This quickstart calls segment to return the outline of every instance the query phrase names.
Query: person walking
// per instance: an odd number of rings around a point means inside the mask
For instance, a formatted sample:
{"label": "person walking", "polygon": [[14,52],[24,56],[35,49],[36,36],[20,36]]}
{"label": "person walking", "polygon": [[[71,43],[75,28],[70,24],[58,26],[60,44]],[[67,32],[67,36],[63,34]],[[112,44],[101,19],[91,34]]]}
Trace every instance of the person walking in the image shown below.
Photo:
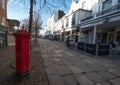
{"label": "person walking", "polygon": [[66,43],[66,44],[69,49],[70,45],[70,41],[68,36]]}

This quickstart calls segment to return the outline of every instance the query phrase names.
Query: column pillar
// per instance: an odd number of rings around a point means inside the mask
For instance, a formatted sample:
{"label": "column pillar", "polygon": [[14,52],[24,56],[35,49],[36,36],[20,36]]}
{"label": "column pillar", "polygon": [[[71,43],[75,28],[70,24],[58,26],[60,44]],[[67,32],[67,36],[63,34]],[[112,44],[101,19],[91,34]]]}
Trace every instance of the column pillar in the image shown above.
{"label": "column pillar", "polygon": [[71,28],[70,35],[70,41],[72,38],[72,30]]}
{"label": "column pillar", "polygon": [[78,42],[81,42],[81,31],[82,29],[80,27],[79,31],[79,35],[78,39],[79,37]]}
{"label": "column pillar", "polygon": [[114,44],[116,42],[117,32],[115,32],[114,37]]}
{"label": "column pillar", "polygon": [[97,28],[95,24],[93,32],[93,44],[95,44],[96,40],[96,36]]}
{"label": "column pillar", "polygon": [[62,41],[62,31],[60,34],[60,41]]}
{"label": "column pillar", "polygon": [[65,41],[66,31],[67,30],[63,29],[64,35],[63,33],[64,43]]}

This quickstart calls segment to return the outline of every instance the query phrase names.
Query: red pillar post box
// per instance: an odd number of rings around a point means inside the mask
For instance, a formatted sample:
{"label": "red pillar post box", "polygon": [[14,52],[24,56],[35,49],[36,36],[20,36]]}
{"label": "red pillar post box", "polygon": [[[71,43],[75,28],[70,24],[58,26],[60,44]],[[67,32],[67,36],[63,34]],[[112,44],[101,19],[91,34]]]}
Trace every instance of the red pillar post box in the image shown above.
{"label": "red pillar post box", "polygon": [[15,40],[16,54],[16,75],[25,76],[23,75],[29,74],[30,68],[30,35],[31,37],[30,33],[29,33],[24,30],[22,30],[15,32],[13,35],[15,36]]}

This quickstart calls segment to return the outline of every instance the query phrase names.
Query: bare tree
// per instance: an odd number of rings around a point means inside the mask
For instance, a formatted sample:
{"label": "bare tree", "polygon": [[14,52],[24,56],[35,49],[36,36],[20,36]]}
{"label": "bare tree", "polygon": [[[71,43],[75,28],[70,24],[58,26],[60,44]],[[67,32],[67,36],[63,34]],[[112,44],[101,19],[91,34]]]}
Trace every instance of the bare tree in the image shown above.
{"label": "bare tree", "polygon": [[[29,2],[26,0],[19,0],[20,1],[17,0],[15,0],[19,2],[18,3],[17,5],[18,7],[20,3],[23,3],[27,9],[28,8],[29,8],[29,30],[28,30],[31,34],[32,29],[33,25],[32,27],[33,15],[33,11],[36,5],[37,7],[38,8],[34,10],[40,12],[47,11],[49,13],[50,13],[54,10],[57,9],[55,10],[67,8],[70,6],[68,4],[72,3],[70,2],[73,1],[77,1],[79,0],[30,0]],[[29,5],[30,7],[26,7]]]}
{"label": "bare tree", "polygon": [[37,42],[37,38],[39,35],[39,30],[42,29],[42,23],[41,16],[39,12],[34,12],[33,17],[33,29],[34,27],[33,31],[35,35],[35,45]]}
{"label": "bare tree", "polygon": [[31,34],[32,26],[33,14],[33,7],[35,0],[30,0],[30,10],[29,23],[29,31]]}
{"label": "bare tree", "polygon": [[20,22],[23,27],[24,25],[24,28],[27,32],[29,29],[28,30],[29,26],[29,19],[24,19]]}
{"label": "bare tree", "polygon": [[[31,29],[31,33],[35,38],[35,45],[37,41],[37,37],[39,36],[39,30],[42,29],[42,23],[41,16],[39,12],[33,12],[32,28],[34,29]],[[27,31],[29,31],[29,19],[23,19],[21,23],[22,23],[22,27],[23,25],[25,29]]]}

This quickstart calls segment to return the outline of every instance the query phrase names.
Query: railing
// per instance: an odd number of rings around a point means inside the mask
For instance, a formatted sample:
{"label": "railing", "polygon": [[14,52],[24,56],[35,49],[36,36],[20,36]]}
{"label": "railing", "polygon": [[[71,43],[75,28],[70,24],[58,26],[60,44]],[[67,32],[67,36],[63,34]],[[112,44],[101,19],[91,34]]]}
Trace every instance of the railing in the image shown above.
{"label": "railing", "polygon": [[96,14],[96,16],[104,15],[105,14],[110,13],[115,11],[120,10],[120,4],[116,4],[118,5],[113,6],[102,11]]}
{"label": "railing", "polygon": [[105,44],[107,45],[96,44],[82,43],[80,43],[82,42],[78,43],[78,49],[82,51],[84,51],[93,55],[99,55],[97,56],[104,55],[109,55],[110,49],[110,45]]}
{"label": "railing", "polygon": [[93,18],[93,15],[91,15],[81,20],[81,22],[88,20]]}
{"label": "railing", "polygon": [[97,45],[95,44],[88,44],[86,43],[85,53],[86,52],[87,52],[91,54],[96,55],[96,53],[97,47],[96,49]]}
{"label": "railing", "polygon": [[[106,14],[119,10],[120,10],[120,3],[116,5],[106,9],[100,12],[95,14],[96,16],[96,17]],[[94,15],[92,13],[91,15],[81,20],[81,22],[92,19],[93,17],[94,19]]]}
{"label": "railing", "polygon": [[85,43],[78,43],[78,49],[82,50],[83,52],[85,48]]}
{"label": "railing", "polygon": [[109,55],[110,49],[110,45],[99,45],[98,48],[98,55]]}

